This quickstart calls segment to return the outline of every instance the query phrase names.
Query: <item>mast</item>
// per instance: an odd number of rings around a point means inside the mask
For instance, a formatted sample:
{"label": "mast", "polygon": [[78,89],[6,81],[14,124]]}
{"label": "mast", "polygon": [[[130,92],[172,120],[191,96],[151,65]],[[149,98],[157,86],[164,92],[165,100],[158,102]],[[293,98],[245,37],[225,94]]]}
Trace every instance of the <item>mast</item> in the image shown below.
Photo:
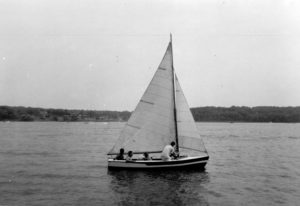
{"label": "mast", "polygon": [[175,79],[175,73],[173,63],[173,56],[172,39],[172,34],[170,34],[170,40],[171,56],[172,73],[172,77],[173,93],[174,110],[174,115],[175,131],[175,138],[176,146],[175,151],[178,152],[179,152],[178,136],[177,119],[176,102],[176,96]]}

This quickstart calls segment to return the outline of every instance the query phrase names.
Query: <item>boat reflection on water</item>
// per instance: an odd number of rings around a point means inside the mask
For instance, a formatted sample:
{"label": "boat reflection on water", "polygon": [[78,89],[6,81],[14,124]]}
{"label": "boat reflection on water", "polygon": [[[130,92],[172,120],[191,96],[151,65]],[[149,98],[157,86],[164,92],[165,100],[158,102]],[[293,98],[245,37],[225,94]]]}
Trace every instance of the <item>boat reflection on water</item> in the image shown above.
{"label": "boat reflection on water", "polygon": [[205,195],[207,190],[206,187],[209,182],[209,175],[205,170],[201,171],[194,169],[196,170],[174,171],[130,171],[126,170],[114,171],[108,170],[108,174],[111,178],[111,182],[110,184],[111,190],[114,194],[114,202],[115,202],[121,205],[209,205],[207,198]]}

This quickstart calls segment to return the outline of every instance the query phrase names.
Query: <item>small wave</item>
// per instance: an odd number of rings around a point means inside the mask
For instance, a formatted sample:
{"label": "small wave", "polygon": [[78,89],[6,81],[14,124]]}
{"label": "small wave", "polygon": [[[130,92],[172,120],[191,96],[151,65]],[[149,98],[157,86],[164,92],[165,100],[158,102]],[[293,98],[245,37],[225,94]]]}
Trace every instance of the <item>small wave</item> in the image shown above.
{"label": "small wave", "polygon": [[56,179],[66,178],[69,176],[65,175],[55,174],[45,173],[47,174],[40,174],[32,175],[32,177],[48,178],[53,179],[51,178]]}
{"label": "small wave", "polygon": [[259,139],[267,140],[271,140],[285,138],[282,136],[262,136],[258,138],[261,138]]}
{"label": "small wave", "polygon": [[33,195],[41,191],[39,190],[41,189],[27,189],[23,191],[22,190],[22,195],[26,196]]}
{"label": "small wave", "polygon": [[221,195],[223,194],[213,191],[208,191],[208,194],[214,195],[213,196],[218,198],[223,196]]}
{"label": "small wave", "polygon": [[86,167],[89,169],[105,169],[108,167],[105,165],[91,165]]}
{"label": "small wave", "polygon": [[235,138],[240,136],[236,135],[233,135],[231,134],[227,137],[235,137]]}
{"label": "small wave", "polygon": [[252,192],[256,192],[256,189],[254,188],[249,187],[245,187],[245,190]]}
{"label": "small wave", "polygon": [[290,179],[292,178],[292,177],[288,175],[284,174],[278,176],[281,178]]}
{"label": "small wave", "polygon": [[15,173],[22,175],[20,174],[25,174],[27,172],[24,170],[20,170]]}
{"label": "small wave", "polygon": [[288,136],[289,139],[300,139],[300,137],[292,136]]}

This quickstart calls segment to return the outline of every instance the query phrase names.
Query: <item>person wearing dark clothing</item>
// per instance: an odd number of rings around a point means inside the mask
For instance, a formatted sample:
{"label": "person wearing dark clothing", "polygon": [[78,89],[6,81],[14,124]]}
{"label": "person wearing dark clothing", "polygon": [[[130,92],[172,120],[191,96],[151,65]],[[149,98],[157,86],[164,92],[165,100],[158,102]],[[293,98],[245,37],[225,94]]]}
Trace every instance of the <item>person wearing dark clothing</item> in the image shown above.
{"label": "person wearing dark clothing", "polygon": [[124,149],[122,148],[121,147],[120,152],[115,158],[115,160],[124,160]]}
{"label": "person wearing dark clothing", "polygon": [[151,159],[148,153],[146,151],[143,155],[143,160],[151,160]]}

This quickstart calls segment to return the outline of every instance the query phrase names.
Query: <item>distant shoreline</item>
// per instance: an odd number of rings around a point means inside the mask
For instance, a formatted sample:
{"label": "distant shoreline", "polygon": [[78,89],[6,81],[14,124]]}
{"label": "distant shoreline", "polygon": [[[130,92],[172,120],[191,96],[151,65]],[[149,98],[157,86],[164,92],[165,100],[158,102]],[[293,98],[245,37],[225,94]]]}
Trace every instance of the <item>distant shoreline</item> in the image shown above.
{"label": "distant shoreline", "polygon": [[[244,106],[240,107],[233,106],[231,107],[204,107],[190,108],[196,122],[217,122],[240,123],[253,123],[257,122],[266,123],[268,122],[273,123],[295,123],[300,122],[300,107],[275,107],[271,106],[249,107]],[[107,111],[85,110],[50,109],[16,106],[0,106],[0,121],[32,121],[47,122],[51,121],[64,122],[126,122],[132,113],[128,111]]]}

